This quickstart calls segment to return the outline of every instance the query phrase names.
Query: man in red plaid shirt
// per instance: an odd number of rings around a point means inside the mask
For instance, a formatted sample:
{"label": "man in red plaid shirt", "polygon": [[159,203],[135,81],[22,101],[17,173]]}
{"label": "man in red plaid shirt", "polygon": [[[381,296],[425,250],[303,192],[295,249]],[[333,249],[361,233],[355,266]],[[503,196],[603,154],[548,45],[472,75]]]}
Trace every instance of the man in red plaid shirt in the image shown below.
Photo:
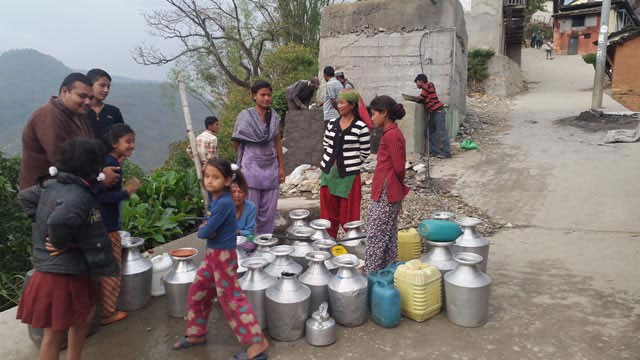
{"label": "man in red plaid shirt", "polygon": [[[216,134],[219,128],[219,120],[214,116],[209,116],[205,118],[205,129],[196,139],[196,146],[199,159],[203,167],[210,159],[218,157],[217,152],[217,139]],[[193,152],[190,145],[187,148],[188,155],[193,158]]]}
{"label": "man in red plaid shirt", "polygon": [[422,90],[417,102],[424,103],[425,108],[429,115],[428,128],[424,133],[428,132],[430,152],[439,158],[451,158],[450,142],[446,125],[446,113],[444,109],[444,105],[438,98],[434,84],[430,82],[425,74],[419,74],[414,81],[418,88]]}

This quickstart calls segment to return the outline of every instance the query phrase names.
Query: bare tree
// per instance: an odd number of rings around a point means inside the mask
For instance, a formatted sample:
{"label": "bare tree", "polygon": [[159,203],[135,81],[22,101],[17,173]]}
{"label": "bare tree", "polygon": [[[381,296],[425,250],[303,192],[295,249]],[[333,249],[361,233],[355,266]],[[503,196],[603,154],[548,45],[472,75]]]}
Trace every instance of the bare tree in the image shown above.
{"label": "bare tree", "polygon": [[164,0],[172,7],[167,10],[156,10],[144,15],[147,23],[153,34],[164,39],[178,39],[183,47],[177,54],[166,54],[157,48],[141,44],[134,49],[134,58],[138,63],[146,65],[161,65],[185,58],[196,60],[205,57],[211,60],[216,70],[232,83],[245,88],[250,88],[251,81],[261,75],[261,60],[264,53],[277,38],[279,29],[272,0]]}

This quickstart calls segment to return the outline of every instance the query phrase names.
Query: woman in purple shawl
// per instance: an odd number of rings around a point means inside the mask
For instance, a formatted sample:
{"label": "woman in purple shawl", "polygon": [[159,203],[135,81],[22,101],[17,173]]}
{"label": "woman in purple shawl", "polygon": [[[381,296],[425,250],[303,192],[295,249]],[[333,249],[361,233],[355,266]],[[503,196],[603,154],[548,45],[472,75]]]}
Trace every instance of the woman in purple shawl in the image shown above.
{"label": "woman in purple shawl", "polygon": [[257,106],[241,111],[237,118],[232,137],[233,146],[237,153],[237,162],[246,178],[249,188],[249,200],[256,205],[257,211],[255,226],[255,234],[273,233],[275,217],[279,192],[279,184],[283,183],[285,178],[281,137],[279,132],[280,118],[276,112],[270,108],[272,97],[272,87],[267,81],[257,80],[251,87],[252,97]]}

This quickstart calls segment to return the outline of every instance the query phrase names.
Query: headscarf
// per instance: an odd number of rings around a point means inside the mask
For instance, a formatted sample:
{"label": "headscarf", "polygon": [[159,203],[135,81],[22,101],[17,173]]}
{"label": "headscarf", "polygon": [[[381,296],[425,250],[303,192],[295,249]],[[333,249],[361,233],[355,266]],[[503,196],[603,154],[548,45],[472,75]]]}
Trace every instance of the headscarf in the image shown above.
{"label": "headscarf", "polygon": [[359,118],[364,121],[368,128],[372,128],[373,126],[366,105],[364,101],[357,91],[353,89],[343,89],[338,95],[338,100],[345,100],[350,102],[357,107]]}

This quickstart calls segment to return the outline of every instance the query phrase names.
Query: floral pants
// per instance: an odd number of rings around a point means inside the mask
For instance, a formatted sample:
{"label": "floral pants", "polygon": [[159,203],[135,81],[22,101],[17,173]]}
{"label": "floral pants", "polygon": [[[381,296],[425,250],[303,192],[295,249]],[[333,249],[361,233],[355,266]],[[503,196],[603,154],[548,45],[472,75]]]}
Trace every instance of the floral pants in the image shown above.
{"label": "floral pants", "polygon": [[367,229],[367,240],[365,256],[365,265],[364,270],[366,275],[384,268],[388,265],[396,262],[398,254],[398,228],[397,224],[401,206],[401,202],[390,203],[387,199],[386,184],[385,182],[380,198],[376,201],[372,201],[369,211]]}
{"label": "floral pants", "polygon": [[208,248],[188,293],[188,306],[186,336],[203,336],[208,333],[207,324],[214,300],[216,296],[223,312],[240,343],[247,345],[260,342],[263,338],[263,334],[247,298],[240,287],[237,276],[237,255],[235,250],[212,249]]}

